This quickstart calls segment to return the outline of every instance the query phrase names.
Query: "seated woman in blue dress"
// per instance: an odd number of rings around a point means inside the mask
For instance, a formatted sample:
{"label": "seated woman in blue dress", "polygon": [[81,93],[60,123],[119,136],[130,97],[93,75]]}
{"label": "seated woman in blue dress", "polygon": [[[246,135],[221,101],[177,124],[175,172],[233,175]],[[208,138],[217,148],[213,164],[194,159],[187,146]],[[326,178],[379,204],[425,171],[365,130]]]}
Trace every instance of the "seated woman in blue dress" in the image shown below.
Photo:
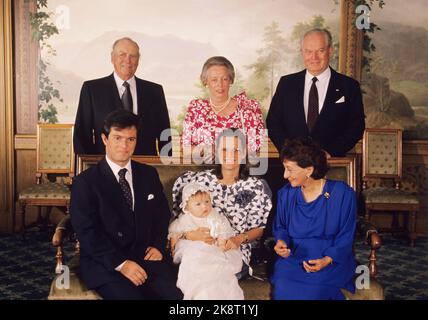
{"label": "seated woman in blue dress", "polygon": [[356,266],[352,249],[356,224],[356,195],[352,188],[343,182],[324,179],[328,166],[325,154],[315,142],[305,138],[287,141],[282,150],[280,158],[285,168],[284,177],[289,183],[279,190],[276,216],[273,223],[273,233],[276,243],[274,249],[278,256],[271,279],[273,287],[273,299],[292,299],[305,300],[344,299],[341,287],[353,293],[355,289],[353,278]]}

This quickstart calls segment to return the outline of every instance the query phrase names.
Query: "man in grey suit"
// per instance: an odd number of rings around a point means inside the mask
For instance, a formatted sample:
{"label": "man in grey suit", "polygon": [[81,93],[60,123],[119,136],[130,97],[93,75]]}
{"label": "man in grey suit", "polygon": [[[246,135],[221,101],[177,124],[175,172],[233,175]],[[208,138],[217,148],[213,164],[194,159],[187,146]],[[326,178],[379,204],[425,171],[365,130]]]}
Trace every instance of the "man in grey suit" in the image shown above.
{"label": "man in grey suit", "polygon": [[365,128],[365,118],[360,87],[357,81],[342,74],[338,73],[328,65],[333,52],[331,32],[324,29],[313,29],[305,33],[301,45],[301,53],[306,69],[297,73],[284,76],[280,79],[275,93],[273,97],[267,117],[268,134],[275,146],[280,151],[285,140],[302,137],[309,137],[318,142],[328,156],[339,157],[344,156],[361,138]]}

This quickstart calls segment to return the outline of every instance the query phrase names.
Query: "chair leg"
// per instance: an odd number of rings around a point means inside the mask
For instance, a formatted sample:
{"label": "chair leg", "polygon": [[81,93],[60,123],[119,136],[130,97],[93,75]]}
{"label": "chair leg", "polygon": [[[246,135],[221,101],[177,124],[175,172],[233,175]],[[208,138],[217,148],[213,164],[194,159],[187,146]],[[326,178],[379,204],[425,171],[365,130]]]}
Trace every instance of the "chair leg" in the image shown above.
{"label": "chair leg", "polygon": [[365,209],[365,219],[368,221],[370,221],[371,217],[370,210],[366,208]]}
{"label": "chair leg", "polygon": [[75,247],[75,255],[80,255],[80,244],[79,240],[76,240]]}
{"label": "chair leg", "polygon": [[417,237],[416,232],[416,216],[417,212],[416,211],[412,211],[411,213],[410,211],[410,246],[413,247],[415,246],[415,242]]}
{"label": "chair leg", "polygon": [[25,202],[20,204],[21,214],[21,231],[20,229],[21,235],[23,240],[25,240],[25,233],[26,229],[25,224],[26,206]]}
{"label": "chair leg", "polygon": [[396,212],[395,212],[391,215],[393,215],[391,225],[391,230],[392,236],[396,236],[399,230],[399,214]]}

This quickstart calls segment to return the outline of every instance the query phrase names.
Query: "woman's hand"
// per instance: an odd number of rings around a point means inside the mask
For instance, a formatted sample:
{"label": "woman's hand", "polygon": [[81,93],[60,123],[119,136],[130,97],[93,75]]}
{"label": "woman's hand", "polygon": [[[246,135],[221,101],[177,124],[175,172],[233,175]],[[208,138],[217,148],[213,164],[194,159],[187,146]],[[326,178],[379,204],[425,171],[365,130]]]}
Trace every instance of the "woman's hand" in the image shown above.
{"label": "woman's hand", "polygon": [[278,239],[275,246],[274,247],[275,252],[280,256],[284,258],[288,258],[290,256],[291,252],[291,250],[289,249],[284,241],[280,239]]}
{"label": "woman's hand", "polygon": [[226,241],[225,247],[225,251],[231,250],[234,249],[238,249],[242,243],[243,242],[243,238],[241,234],[238,235],[230,238]]}
{"label": "woman's hand", "polygon": [[205,227],[201,227],[194,230],[186,232],[185,234],[185,238],[186,240],[197,241],[202,241],[206,243],[212,245],[215,241],[215,240],[210,234],[210,229]]}
{"label": "woman's hand", "polygon": [[308,262],[304,261],[303,264],[304,270],[305,268],[306,272],[317,272],[321,270],[327,266],[332,263],[332,258],[328,256],[323,257],[325,258],[319,259],[309,260]]}

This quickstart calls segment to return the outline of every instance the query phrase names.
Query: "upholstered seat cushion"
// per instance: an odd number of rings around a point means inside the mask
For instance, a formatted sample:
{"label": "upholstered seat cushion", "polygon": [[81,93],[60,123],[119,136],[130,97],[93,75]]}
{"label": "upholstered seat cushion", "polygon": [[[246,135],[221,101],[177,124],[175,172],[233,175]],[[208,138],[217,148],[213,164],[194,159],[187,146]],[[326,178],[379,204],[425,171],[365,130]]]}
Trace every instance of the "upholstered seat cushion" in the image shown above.
{"label": "upholstered seat cushion", "polygon": [[63,184],[59,183],[44,183],[35,185],[24,190],[19,193],[19,200],[30,199],[62,199],[69,200],[71,193],[69,187]]}
{"label": "upholstered seat cushion", "polygon": [[[96,292],[92,290],[88,290],[84,284],[80,279],[78,275],[79,263],[79,256],[75,255],[68,263],[70,275],[69,288],[63,288],[62,285],[64,284],[61,277],[64,275],[56,275],[51,284],[50,292],[47,300],[95,300],[102,299]],[[60,284],[60,286],[57,286],[57,280]]]}
{"label": "upholstered seat cushion", "polygon": [[341,289],[342,292],[347,300],[383,300],[385,299],[384,294],[384,290],[382,286],[373,278],[370,278],[370,287],[367,289],[356,289],[355,295],[345,289]]}
{"label": "upholstered seat cushion", "polygon": [[399,190],[391,188],[380,187],[376,187],[372,188],[363,191],[362,195],[366,203],[389,203],[412,204],[419,204],[418,197],[408,192],[403,190]]}
{"label": "upholstered seat cushion", "polygon": [[70,271],[70,276],[69,289],[58,287],[57,284],[57,280],[62,284],[61,279],[57,279],[62,276],[63,275],[57,275],[53,280],[51,286],[49,295],[47,300],[98,300],[102,298],[93,290],[88,290],[86,287],[74,271]]}

